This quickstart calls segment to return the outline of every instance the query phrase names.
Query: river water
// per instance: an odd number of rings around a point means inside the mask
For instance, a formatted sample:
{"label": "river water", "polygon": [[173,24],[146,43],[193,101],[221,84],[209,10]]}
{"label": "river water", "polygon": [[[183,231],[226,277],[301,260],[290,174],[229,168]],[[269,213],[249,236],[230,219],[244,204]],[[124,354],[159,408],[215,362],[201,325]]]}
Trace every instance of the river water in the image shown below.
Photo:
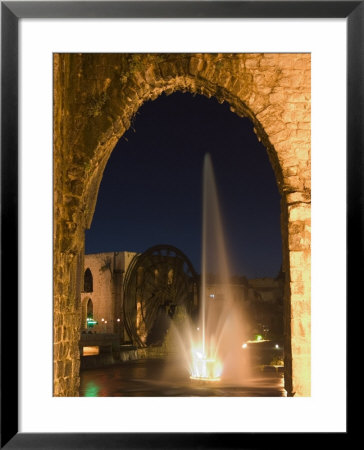
{"label": "river water", "polygon": [[255,370],[251,376],[243,381],[238,385],[227,380],[210,382],[203,382],[191,380],[188,373],[178,362],[160,359],[142,359],[122,363],[102,368],[85,370],[81,371],[80,396],[85,397],[167,397],[187,397],[194,396],[203,397],[212,396],[234,397],[238,396],[247,397],[281,397],[285,396],[283,373],[277,373],[273,367],[268,371]]}

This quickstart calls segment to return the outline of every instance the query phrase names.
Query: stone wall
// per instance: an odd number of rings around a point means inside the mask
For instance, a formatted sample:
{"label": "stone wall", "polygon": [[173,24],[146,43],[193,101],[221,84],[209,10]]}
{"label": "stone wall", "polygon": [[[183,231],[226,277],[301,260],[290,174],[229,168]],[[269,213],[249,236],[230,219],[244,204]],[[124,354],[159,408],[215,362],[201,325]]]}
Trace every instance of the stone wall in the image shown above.
{"label": "stone wall", "polygon": [[134,115],[145,101],[154,99],[163,93],[170,94],[176,91],[190,92],[216,98],[221,102],[226,101],[237,115],[249,117],[253,122],[258,137],[266,147],[277,181],[281,196],[283,251],[283,270],[286,274],[285,297],[286,327],[286,368],[286,385],[290,395],[310,396],[310,161],[310,54],[54,54],[54,61],[54,395],[66,396],[78,395],[79,367],[78,341],[81,309],[80,300],[80,285],[85,229],[90,227],[97,197],[98,190],[105,166],[116,143],[129,127]]}
{"label": "stone wall", "polygon": [[114,254],[110,252],[85,256],[85,269],[90,269],[93,279],[93,292],[81,292],[82,314],[81,329],[86,329],[86,305],[89,299],[91,299],[93,303],[93,317],[99,323],[94,327],[93,331],[104,333],[113,333],[113,323],[114,317],[111,317],[111,314],[113,306],[113,299],[112,295],[113,289],[113,276]]}
{"label": "stone wall", "polygon": [[85,292],[82,288],[81,297],[82,310],[81,325],[81,329],[86,329],[87,303],[90,298],[93,303],[93,317],[98,323],[91,331],[98,333],[113,333],[122,335],[123,327],[122,299],[123,287],[123,276],[136,253],[132,252],[104,252],[106,253],[90,254],[84,256],[84,272],[90,268],[93,278],[93,292]]}

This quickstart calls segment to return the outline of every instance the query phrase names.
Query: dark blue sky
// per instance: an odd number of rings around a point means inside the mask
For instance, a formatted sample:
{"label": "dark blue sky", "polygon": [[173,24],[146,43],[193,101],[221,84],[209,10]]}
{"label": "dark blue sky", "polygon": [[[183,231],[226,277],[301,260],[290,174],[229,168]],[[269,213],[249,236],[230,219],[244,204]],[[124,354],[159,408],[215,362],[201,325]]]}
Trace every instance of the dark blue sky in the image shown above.
{"label": "dark blue sky", "polygon": [[258,142],[251,121],[233,114],[226,103],[220,105],[216,100],[188,94],[176,93],[144,104],[133,121],[133,125],[117,144],[107,164],[101,184],[91,229],[86,232],[86,253],[92,253],[123,250],[141,252],[156,244],[171,244],[182,250],[192,262],[196,270],[200,270],[201,247],[202,193],[202,179],[203,159],[206,152],[210,152],[214,168],[227,243],[233,273],[250,277],[276,276],[281,265],[280,198],[273,171],[264,146]]}

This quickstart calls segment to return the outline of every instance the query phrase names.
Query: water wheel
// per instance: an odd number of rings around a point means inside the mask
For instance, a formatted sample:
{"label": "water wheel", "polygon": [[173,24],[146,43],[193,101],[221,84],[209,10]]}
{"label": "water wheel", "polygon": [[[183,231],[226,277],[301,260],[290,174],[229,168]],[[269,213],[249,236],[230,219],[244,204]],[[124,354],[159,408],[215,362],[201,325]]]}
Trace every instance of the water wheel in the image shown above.
{"label": "water wheel", "polygon": [[183,307],[187,314],[193,315],[197,308],[198,290],[198,282],[196,273],[189,259],[177,248],[167,245],[157,245],[134,257],[125,275],[123,308],[125,328],[132,342],[139,347],[145,347],[155,345],[161,345],[175,313],[179,307]]}

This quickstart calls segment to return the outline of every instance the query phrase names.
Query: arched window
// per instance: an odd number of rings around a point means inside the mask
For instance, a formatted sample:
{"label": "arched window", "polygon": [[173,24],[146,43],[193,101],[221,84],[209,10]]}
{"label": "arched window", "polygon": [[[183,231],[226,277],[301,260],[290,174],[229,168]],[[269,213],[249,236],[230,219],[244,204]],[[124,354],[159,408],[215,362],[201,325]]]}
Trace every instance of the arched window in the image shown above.
{"label": "arched window", "polygon": [[87,305],[87,317],[89,318],[93,318],[93,303],[91,299],[89,299]]}
{"label": "arched window", "polygon": [[97,326],[97,321],[94,320],[93,315],[93,303],[91,299],[92,298],[90,298],[87,303],[86,308],[87,317],[86,318],[86,327],[89,328],[93,328],[96,324]]}
{"label": "arched window", "polygon": [[93,279],[92,274],[89,268],[87,268],[84,275],[84,292],[93,292]]}

